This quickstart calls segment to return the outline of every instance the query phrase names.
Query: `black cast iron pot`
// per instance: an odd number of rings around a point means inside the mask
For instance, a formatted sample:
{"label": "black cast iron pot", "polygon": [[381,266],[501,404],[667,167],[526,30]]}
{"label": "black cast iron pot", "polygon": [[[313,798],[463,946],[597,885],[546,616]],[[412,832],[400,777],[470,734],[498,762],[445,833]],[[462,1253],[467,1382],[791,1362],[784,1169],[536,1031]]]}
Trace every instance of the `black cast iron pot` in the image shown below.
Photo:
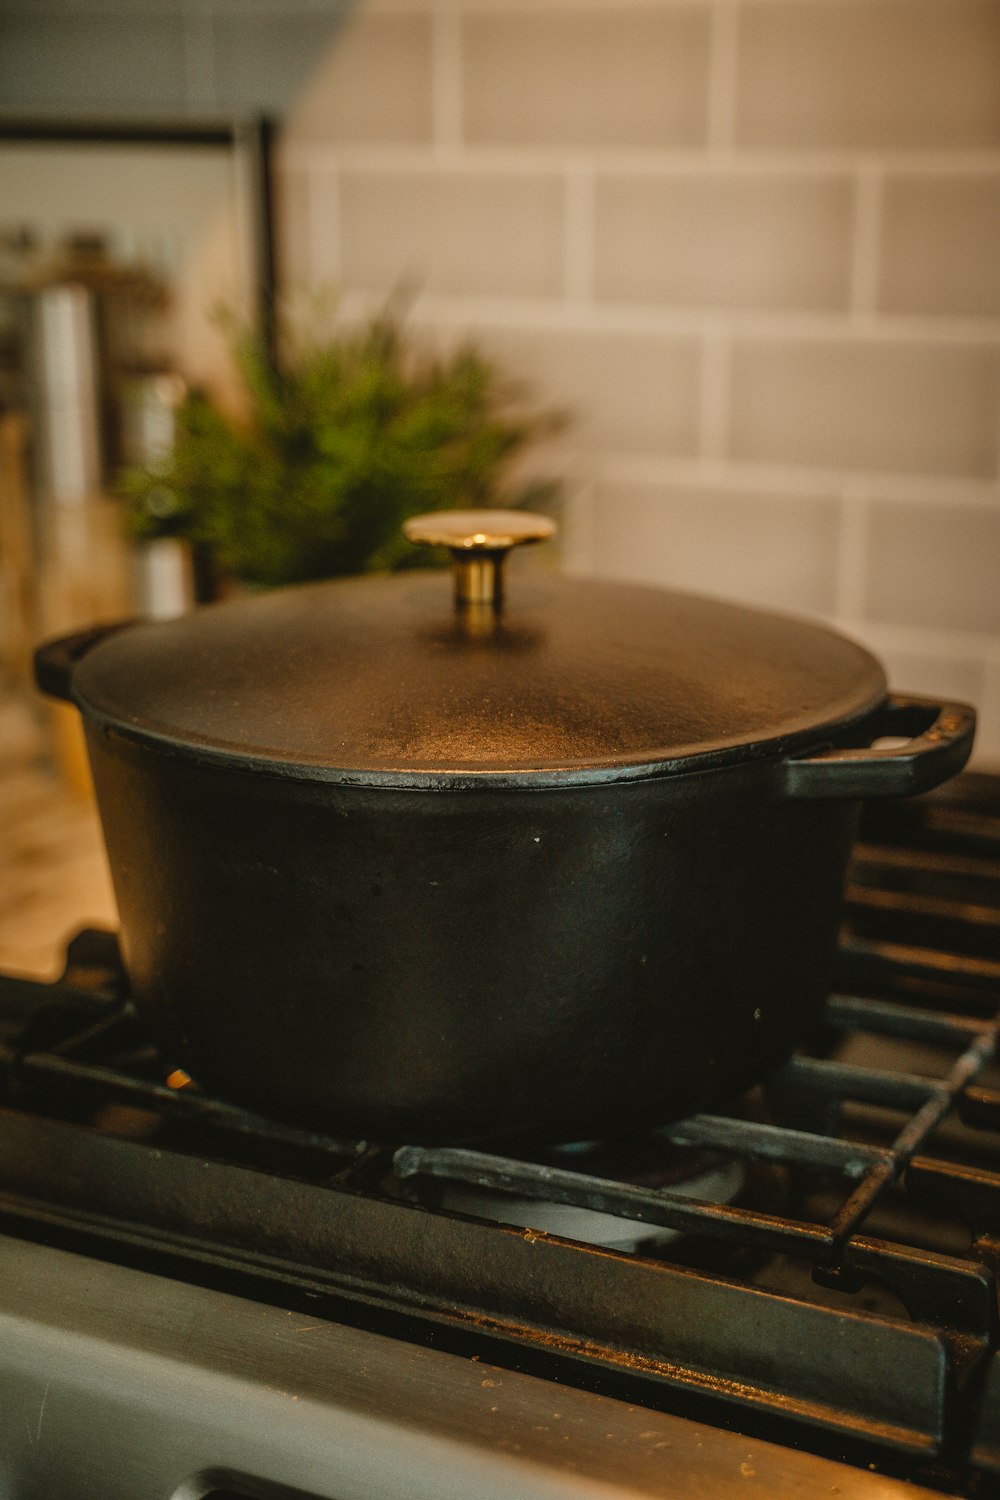
{"label": "black cast iron pot", "polygon": [[[121,919],[124,960],[139,1004],[173,1059],[206,1087],[261,1110],[363,1138],[470,1142],[525,1133],[556,1140],[605,1137],[695,1110],[758,1079],[783,1060],[816,1017],[825,995],[858,799],[919,792],[961,769],[972,745],[973,710],[887,695],[881,666],[859,646],[817,625],[664,591],[522,573],[499,600],[504,548],[552,529],[525,516],[483,511],[411,522],[413,539],[446,542],[460,559],[453,610],[440,573],[316,585],[214,607],[176,621],[92,632],[42,646],[35,666],[41,688],[80,707]],[[906,743],[868,748],[887,734]]]}

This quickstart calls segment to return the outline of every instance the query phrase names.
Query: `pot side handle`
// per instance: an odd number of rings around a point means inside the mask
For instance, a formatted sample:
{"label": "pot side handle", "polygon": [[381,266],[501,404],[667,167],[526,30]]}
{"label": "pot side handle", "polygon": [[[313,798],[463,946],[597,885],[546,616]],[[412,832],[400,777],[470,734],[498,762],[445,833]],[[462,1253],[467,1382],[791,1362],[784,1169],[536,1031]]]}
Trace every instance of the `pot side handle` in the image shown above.
{"label": "pot side handle", "polygon": [[75,666],[90,649],[104,639],[120,631],[135,622],[126,620],[96,626],[42,643],[34,652],[34,675],[37,686],[45,695],[73,704],[72,679]]}
{"label": "pot side handle", "polygon": [[[968,760],[974,738],[976,711],[967,705],[947,704],[910,696],[891,695],[865,726],[865,736],[870,745],[833,747],[787,760],[784,766],[784,795],[796,799],[886,797],[905,796],[931,789],[960,771]],[[905,743],[889,747],[870,744],[882,737],[906,737]]]}

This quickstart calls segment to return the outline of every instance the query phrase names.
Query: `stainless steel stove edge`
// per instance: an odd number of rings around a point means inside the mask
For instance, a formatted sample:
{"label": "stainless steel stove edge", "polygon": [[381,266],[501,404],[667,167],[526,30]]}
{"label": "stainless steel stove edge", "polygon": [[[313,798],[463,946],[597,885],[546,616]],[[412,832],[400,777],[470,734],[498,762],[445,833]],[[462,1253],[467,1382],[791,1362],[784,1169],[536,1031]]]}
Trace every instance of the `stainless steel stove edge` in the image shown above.
{"label": "stainless steel stove edge", "polygon": [[0,1236],[0,1492],[11,1500],[197,1500],[222,1486],[251,1500],[283,1500],[290,1487],[306,1500],[468,1500],[624,1500],[628,1497],[740,1497],[797,1500],[832,1492],[847,1500],[931,1500],[931,1491],[824,1459],[471,1360],[66,1252]]}

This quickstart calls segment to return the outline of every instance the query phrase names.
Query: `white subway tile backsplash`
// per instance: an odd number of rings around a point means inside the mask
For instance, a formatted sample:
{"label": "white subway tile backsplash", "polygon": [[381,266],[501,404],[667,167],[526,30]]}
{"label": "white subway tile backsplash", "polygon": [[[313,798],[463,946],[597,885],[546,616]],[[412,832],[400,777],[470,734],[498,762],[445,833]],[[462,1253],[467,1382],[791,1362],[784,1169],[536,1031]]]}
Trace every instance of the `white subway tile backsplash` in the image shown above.
{"label": "white subway tile backsplash", "polygon": [[342,274],[346,285],[386,293],[402,282],[428,291],[455,294],[503,294],[519,296],[555,296],[561,292],[564,266],[564,186],[555,176],[443,171],[343,173],[341,185]]}
{"label": "white subway tile backsplash", "polygon": [[1000,508],[873,501],[869,521],[865,614],[875,622],[918,623],[924,627],[1000,634]]}
{"label": "white subway tile backsplash", "polygon": [[599,575],[701,592],[765,608],[811,614],[829,614],[834,608],[838,506],[836,500],[699,488],[630,484],[599,484],[595,502],[594,569]]}
{"label": "white subway tile backsplash", "polygon": [[283,282],[288,289],[303,290],[313,281],[313,269],[311,259],[311,230],[310,175],[303,169],[279,163],[274,175],[274,207],[277,253]]}
{"label": "white subway tile backsplash", "polygon": [[976,740],[973,756],[974,762],[983,769],[1000,773],[1000,660],[991,660],[986,664],[982,695],[977,705],[979,711]]}
{"label": "white subway tile backsplash", "polygon": [[565,409],[572,419],[568,440],[585,446],[689,456],[697,450],[700,356],[697,341],[691,338],[559,329],[540,330],[478,328],[483,344],[513,376],[527,380],[539,401]]}
{"label": "white subway tile backsplash", "polygon": [[747,338],[736,339],[733,350],[731,451],[738,459],[858,470],[989,478],[997,474],[1000,349],[987,345],[843,338],[814,340]]}
{"label": "white subway tile backsplash", "polygon": [[931,649],[897,643],[899,637],[911,633],[905,628],[858,622],[846,632],[874,653],[884,666],[891,692],[925,697],[943,704],[951,702],[971,704],[977,711],[978,721],[971,762],[978,767],[1000,769],[1000,694],[994,701],[991,663],[980,654],[971,653],[953,641],[946,632],[940,632]]}
{"label": "white subway tile backsplash", "polygon": [[622,3],[604,10],[587,7],[553,10],[543,5],[521,12],[467,11],[462,34],[465,139],[476,144],[646,147],[703,143],[706,131],[709,7],[695,4],[660,8]]}
{"label": "white subway tile backsplash", "polygon": [[286,128],[287,138],[339,144],[412,144],[430,141],[432,130],[432,18],[430,14],[374,14],[361,10],[340,29],[329,31],[291,113]]}
{"label": "white subway tile backsplash", "polygon": [[983,709],[979,752],[1000,764],[1000,490],[997,483],[1000,374],[1000,0],[358,0],[358,4],[252,1],[11,0],[0,20],[0,91],[7,109],[72,114],[272,111],[284,121],[276,165],[278,240],[283,276],[297,294],[339,289],[355,318],[401,283],[429,292],[413,318],[449,340],[463,326],[544,404],[566,407],[576,418],[566,440],[537,463],[568,470],[571,566],[856,621],[901,689],[973,699]]}
{"label": "white subway tile backsplash", "polygon": [[844,176],[698,174],[687,172],[665,176],[608,176],[597,179],[596,193],[595,285],[597,296],[626,301],[652,301],[720,308],[834,309],[846,307],[851,259],[853,184]]}
{"label": "white subway tile backsplash", "polygon": [[888,178],[884,187],[880,306],[889,312],[1000,316],[1000,172],[951,175],[908,174]]}
{"label": "white subway tile backsplash", "polygon": [[979,705],[984,695],[985,667],[981,659],[960,654],[931,654],[881,645],[876,641],[871,645],[885,668],[891,691],[934,699]]}
{"label": "white subway tile backsplash", "polygon": [[987,147],[1000,145],[1000,90],[996,65],[1000,52],[1000,7],[992,0],[831,0],[810,4],[797,0],[764,0],[744,6],[740,17],[736,140],[747,146],[818,147]]}

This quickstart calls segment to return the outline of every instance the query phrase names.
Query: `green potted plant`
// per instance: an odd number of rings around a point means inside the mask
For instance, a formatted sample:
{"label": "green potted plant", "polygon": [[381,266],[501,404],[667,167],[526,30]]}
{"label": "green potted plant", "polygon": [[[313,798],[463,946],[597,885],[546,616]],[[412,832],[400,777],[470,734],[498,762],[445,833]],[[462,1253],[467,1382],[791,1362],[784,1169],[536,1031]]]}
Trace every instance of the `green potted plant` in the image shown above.
{"label": "green potted plant", "polygon": [[361,328],[325,342],[292,343],[276,368],[258,338],[243,333],[235,347],[247,398],[245,419],[232,421],[204,394],[191,393],[178,410],[173,449],[158,460],[124,471],[119,482],[134,536],[143,539],[178,537],[210,557],[219,573],[256,588],[406,566],[426,560],[403,540],[400,523],[412,514],[453,506],[546,508],[559,489],[553,481],[515,479],[510,469],[529,444],[561,424],[557,414],[529,409],[491,363],[469,346],[439,358],[420,351],[393,314],[384,312]]}

